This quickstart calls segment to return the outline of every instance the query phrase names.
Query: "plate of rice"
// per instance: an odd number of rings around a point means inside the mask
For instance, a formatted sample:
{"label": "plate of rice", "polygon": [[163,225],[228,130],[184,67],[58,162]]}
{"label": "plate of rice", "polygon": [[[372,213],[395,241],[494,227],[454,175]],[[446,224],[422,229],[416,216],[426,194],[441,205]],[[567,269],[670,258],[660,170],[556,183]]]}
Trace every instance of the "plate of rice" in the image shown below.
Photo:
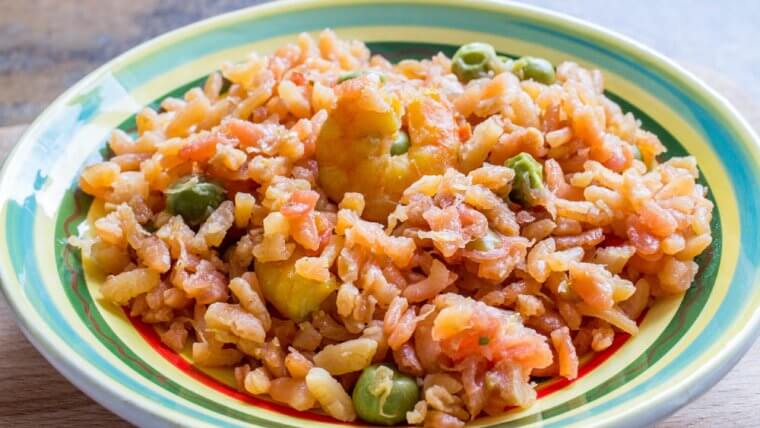
{"label": "plate of rice", "polygon": [[531,7],[481,0],[465,4],[443,0],[390,3],[371,1],[281,2],[234,12],[179,29],[133,49],[95,71],[58,98],[27,131],[4,166],[0,184],[2,289],[27,337],[66,378],[110,410],[139,426],[242,426],[273,427],[334,426],[646,426],[679,408],[716,383],[751,345],[760,324],[760,289],[757,285],[760,154],[758,139],[737,111],[705,85],[667,59],[630,40],[575,19]]}

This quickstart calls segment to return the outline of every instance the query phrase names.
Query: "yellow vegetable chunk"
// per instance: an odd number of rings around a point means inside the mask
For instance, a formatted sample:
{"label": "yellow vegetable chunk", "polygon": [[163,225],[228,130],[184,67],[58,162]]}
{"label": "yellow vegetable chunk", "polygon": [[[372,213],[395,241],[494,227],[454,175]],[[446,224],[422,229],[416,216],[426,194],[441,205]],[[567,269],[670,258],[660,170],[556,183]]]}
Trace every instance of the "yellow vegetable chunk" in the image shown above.
{"label": "yellow vegetable chunk", "polygon": [[302,321],[312,312],[318,309],[320,305],[338,286],[337,282],[333,276],[323,282],[307,279],[296,273],[295,262],[304,255],[300,251],[296,251],[288,260],[277,262],[255,263],[255,271],[265,298],[269,302],[283,315],[294,321]]}

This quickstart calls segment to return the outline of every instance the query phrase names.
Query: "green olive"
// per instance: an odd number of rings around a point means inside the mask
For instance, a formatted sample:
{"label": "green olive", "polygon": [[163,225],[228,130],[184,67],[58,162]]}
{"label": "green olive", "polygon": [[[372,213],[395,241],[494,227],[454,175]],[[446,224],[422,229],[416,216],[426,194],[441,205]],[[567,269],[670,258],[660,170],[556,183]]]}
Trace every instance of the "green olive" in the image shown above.
{"label": "green olive", "polygon": [[413,378],[402,374],[386,363],[365,368],[354,387],[352,397],[355,410],[358,416],[366,422],[379,425],[394,425],[405,421],[406,413],[412,410],[419,399],[419,387]]}
{"label": "green olive", "polygon": [[532,190],[543,188],[543,166],[528,153],[523,152],[505,161],[505,166],[512,168],[515,172],[515,176],[512,185],[512,189],[509,195],[510,199],[515,202],[525,206],[533,206],[536,202],[534,194]]}
{"label": "green olive", "polygon": [[484,252],[492,250],[497,248],[501,245],[503,241],[501,237],[496,233],[492,230],[488,229],[486,233],[481,237],[469,242],[466,246],[467,250],[479,251]]}
{"label": "green olive", "polygon": [[493,46],[485,43],[475,42],[461,46],[456,52],[452,58],[452,63],[451,67],[452,71],[461,81],[466,82],[478,78],[487,76],[491,64],[497,57]]}
{"label": "green olive", "polygon": [[219,185],[196,175],[191,175],[181,178],[174,183],[165,191],[166,199],[166,206],[170,213],[181,215],[186,223],[193,226],[203,223],[206,219],[225,199],[225,190]]}
{"label": "green olive", "polygon": [[526,56],[524,56],[513,63],[512,71],[522,80],[533,80],[548,85],[552,84],[555,80],[555,73],[553,65],[548,60],[541,58]]}
{"label": "green olive", "polygon": [[390,154],[393,156],[401,155],[407,153],[410,146],[410,142],[408,134],[404,130],[399,130],[396,136],[395,140],[392,144],[390,150]]}

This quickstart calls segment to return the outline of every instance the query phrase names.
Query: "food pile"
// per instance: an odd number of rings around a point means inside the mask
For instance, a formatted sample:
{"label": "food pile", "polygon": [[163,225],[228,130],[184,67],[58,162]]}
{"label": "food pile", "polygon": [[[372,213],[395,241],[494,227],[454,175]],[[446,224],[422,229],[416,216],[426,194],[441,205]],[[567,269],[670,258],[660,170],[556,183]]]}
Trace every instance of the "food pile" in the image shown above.
{"label": "food pile", "polygon": [[610,347],[617,333],[637,334],[637,321],[656,298],[687,291],[699,269],[693,259],[711,245],[711,206],[693,157],[657,160],[666,150],[656,136],[604,95],[603,74],[568,61],[555,66],[541,57],[504,58],[483,42],[463,45],[454,56],[390,63],[358,41],[343,41],[327,29],[315,39],[305,34],[269,55],[253,54],[241,63],[225,63],[201,87],[189,90],[182,99],[166,98],[157,112],[147,107],[136,115],[136,134],[114,131],[109,141],[112,157],[83,169],[79,186],[107,211],[93,223],[92,234],[71,240],[107,276],[100,289],[103,301],[125,306],[130,315],[155,326],[163,343],[178,352],[191,352],[195,365],[234,369],[240,390],[302,410],[320,409],[340,421],[458,427],[482,414],[495,415],[515,406],[528,407],[536,400],[535,379],[555,376],[576,379],[582,358]]}

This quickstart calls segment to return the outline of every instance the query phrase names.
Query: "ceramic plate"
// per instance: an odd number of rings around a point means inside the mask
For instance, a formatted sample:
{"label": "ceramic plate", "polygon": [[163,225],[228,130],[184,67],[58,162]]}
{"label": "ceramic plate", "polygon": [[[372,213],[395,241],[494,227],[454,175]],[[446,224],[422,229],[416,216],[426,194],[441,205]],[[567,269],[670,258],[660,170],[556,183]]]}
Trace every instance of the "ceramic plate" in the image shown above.
{"label": "ceramic plate", "polygon": [[669,155],[695,154],[711,199],[716,205],[712,227],[714,243],[698,260],[701,269],[695,283],[684,296],[660,301],[646,313],[637,337],[618,336],[613,346],[585,362],[576,381],[552,380],[538,385],[540,400],[530,408],[475,421],[473,426],[643,426],[670,413],[710,387],[729,370],[751,344],[760,324],[760,287],[758,283],[760,192],[760,151],[757,138],[735,110],[702,83],[660,55],[618,35],[568,17],[525,6],[484,1],[462,2],[440,0],[387,3],[333,0],[320,2],[284,2],[235,12],[182,28],[131,50],[92,73],[56,100],[31,126],[5,164],[0,185],[0,266],[4,293],[26,335],[60,372],[99,403],[135,424],[149,426],[236,426],[293,427],[334,425],[333,419],[314,413],[303,413],[238,393],[230,376],[194,366],[186,354],[177,354],[162,345],[151,328],[127,317],[121,309],[100,303],[97,277],[66,244],[66,237],[77,234],[100,209],[75,187],[80,169],[105,155],[105,138],[112,128],[134,129],[134,114],[144,105],[157,106],[162,99],[197,85],[224,60],[243,59],[250,51],[269,52],[304,31],[315,32],[330,26],[342,37],[365,40],[373,51],[394,60],[429,56],[441,50],[450,55],[460,44],[476,40],[492,43],[502,54],[543,56],[556,63],[568,59],[604,71],[608,96],[634,115],[667,145]]}

